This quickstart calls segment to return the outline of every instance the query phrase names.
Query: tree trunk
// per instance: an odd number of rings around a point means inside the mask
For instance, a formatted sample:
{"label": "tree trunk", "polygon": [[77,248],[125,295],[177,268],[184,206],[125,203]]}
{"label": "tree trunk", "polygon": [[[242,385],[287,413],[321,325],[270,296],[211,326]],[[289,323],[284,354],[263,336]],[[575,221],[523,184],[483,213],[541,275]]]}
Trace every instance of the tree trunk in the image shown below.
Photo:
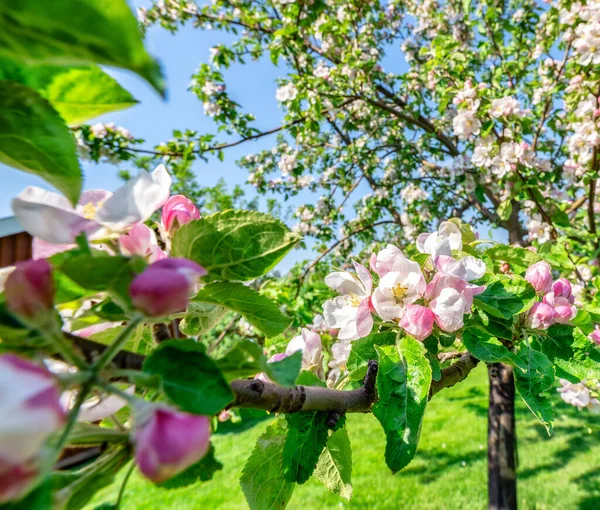
{"label": "tree trunk", "polygon": [[489,396],[488,425],[488,498],[490,510],[513,510],[517,509],[516,462],[515,450],[516,442],[516,434],[514,408],[515,387],[512,367],[503,363],[488,364],[488,371],[490,387]]}

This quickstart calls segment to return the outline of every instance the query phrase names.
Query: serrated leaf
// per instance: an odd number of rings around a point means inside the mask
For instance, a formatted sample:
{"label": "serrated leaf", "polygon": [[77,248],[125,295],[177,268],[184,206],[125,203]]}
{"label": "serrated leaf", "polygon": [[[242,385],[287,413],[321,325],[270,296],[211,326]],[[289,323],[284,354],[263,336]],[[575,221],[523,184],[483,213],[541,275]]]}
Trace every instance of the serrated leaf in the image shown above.
{"label": "serrated leaf", "polygon": [[282,222],[268,215],[252,211],[237,211],[229,210],[193,221],[179,228],[173,237],[172,248],[173,256],[188,258],[197,262],[209,271],[208,280],[237,280],[244,281],[256,278],[268,272],[294,247],[299,240]]}
{"label": "serrated leaf", "polygon": [[249,340],[244,340],[235,344],[222,358],[215,360],[217,365],[228,381],[236,379],[241,379],[253,376],[263,371],[263,366],[266,361],[261,347],[257,344]]}
{"label": "serrated leaf", "polygon": [[352,462],[352,451],[350,442],[346,428],[344,427],[330,434],[325,447],[319,458],[313,475],[328,489],[332,492],[347,500],[351,499],[353,489],[351,484]]}
{"label": "serrated leaf", "polygon": [[292,319],[281,312],[274,302],[251,288],[237,282],[216,282],[204,286],[193,299],[193,301],[223,306],[240,314],[257,329],[268,337],[272,337],[282,333],[291,325]]}
{"label": "serrated leaf", "polygon": [[396,332],[385,332],[383,333],[375,333],[352,342],[352,347],[346,365],[348,371],[351,379],[358,380],[362,379],[365,375],[369,360],[376,360],[378,356],[374,346],[379,345],[391,345],[395,343],[396,339]]}
{"label": "serrated leaf", "polygon": [[474,303],[488,313],[494,316],[505,319],[510,319],[515,315],[528,311],[537,299],[536,293],[532,286],[523,278],[516,275],[511,276],[497,275],[487,280],[485,292],[474,297]]}
{"label": "serrated leaf", "polygon": [[302,484],[306,482],[312,474],[328,439],[327,412],[298,412],[286,415],[288,430],[283,450],[283,469],[286,480]]}
{"label": "serrated leaf", "polygon": [[297,385],[326,387],[326,383],[319,378],[316,374],[307,370],[302,370],[298,376],[296,382]]}
{"label": "serrated leaf", "polygon": [[33,89],[12,81],[0,81],[0,162],[27,172],[38,175],[63,193],[74,205],[78,200],[82,185],[82,174],[76,154],[75,140],[62,119],[52,106]]}
{"label": "serrated leaf", "polygon": [[180,331],[187,336],[197,336],[213,328],[227,312],[226,308],[205,303],[197,303],[192,301],[188,305],[186,312],[181,315],[182,319],[179,325]]}
{"label": "serrated leaf", "polygon": [[193,484],[197,486],[198,483],[211,480],[216,472],[222,470],[223,465],[219,460],[215,458],[215,447],[211,444],[208,451],[202,459],[174,477],[158,485],[160,487],[166,489],[175,489],[188,486]]}
{"label": "serrated leaf", "polygon": [[470,325],[464,330],[462,338],[464,344],[470,353],[478,359],[487,363],[496,363],[501,362],[516,366],[524,370],[526,369],[526,364],[520,357],[506,348],[497,338],[476,325]]}
{"label": "serrated leaf", "polygon": [[158,348],[147,357],[143,366],[143,372],[160,376],[163,390],[168,397],[183,410],[193,413],[211,416],[220,411],[234,400],[233,392],[215,362],[205,354],[204,347],[192,340],[168,340],[160,344]]}
{"label": "serrated leaf", "polygon": [[372,411],[380,422],[386,434],[386,446],[385,457],[386,463],[393,473],[402,469],[412,461],[416,452],[432,378],[429,363],[424,354],[424,348],[415,340],[407,335],[395,345],[375,347],[379,357],[379,368],[377,376],[377,391],[379,399]]}
{"label": "serrated leaf", "polygon": [[121,110],[135,105],[138,101],[113,78],[96,66],[80,67],[68,67],[44,65],[29,65],[4,57],[0,57],[0,80],[12,80],[35,89],[43,97],[48,100],[54,108],[69,125],[75,125],[109,112]]}
{"label": "serrated leaf", "polygon": [[268,377],[281,386],[288,387],[292,387],[296,385],[296,380],[300,371],[302,360],[302,351],[296,351],[291,355],[279,361],[264,364],[263,369],[268,376]]}
{"label": "serrated leaf", "polygon": [[553,427],[554,415],[551,401],[543,393],[552,389],[555,379],[555,375],[554,368],[550,360],[542,353],[523,345],[519,356],[526,363],[526,368],[525,372],[518,370],[514,371],[515,379],[515,386],[517,391],[527,406],[536,417],[545,427],[549,435],[552,433]]}
{"label": "serrated leaf", "polygon": [[512,201],[511,199],[507,199],[499,204],[497,211],[498,216],[501,220],[506,221],[510,216],[512,212]]}
{"label": "serrated leaf", "polygon": [[567,325],[558,324],[550,327],[547,331],[547,335],[539,341],[540,350],[555,364],[557,376],[575,383],[587,378],[600,379],[600,349],[577,328]]}
{"label": "serrated leaf", "polygon": [[278,420],[267,428],[265,432],[258,438],[256,445],[245,465],[240,480],[240,484],[250,510],[281,510],[285,508],[293,493],[295,484],[286,480],[283,473],[282,458],[283,450],[286,437],[286,428],[284,420]]}
{"label": "serrated leaf", "polygon": [[501,261],[509,264],[514,273],[524,273],[527,268],[533,264],[542,260],[542,258],[536,253],[524,248],[498,244],[484,251],[484,255],[490,257],[493,261],[497,263]]}
{"label": "serrated leaf", "polygon": [[5,0],[0,5],[0,54],[22,61],[62,65],[79,65],[93,63],[119,67],[133,71],[145,79],[163,96],[165,91],[163,79],[159,64],[146,53],[136,19],[125,0],[63,0],[53,3],[50,10],[45,0]]}

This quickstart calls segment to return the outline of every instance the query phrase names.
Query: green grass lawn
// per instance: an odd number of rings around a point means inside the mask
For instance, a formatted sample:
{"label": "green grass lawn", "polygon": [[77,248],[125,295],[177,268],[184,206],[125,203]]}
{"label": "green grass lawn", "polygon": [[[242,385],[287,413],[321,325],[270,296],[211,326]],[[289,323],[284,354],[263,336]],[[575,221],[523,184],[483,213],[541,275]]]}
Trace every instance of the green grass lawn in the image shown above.
{"label": "green grass lawn", "polygon": [[[330,493],[315,479],[297,487],[288,508],[297,510],[349,508],[356,509],[482,509],[486,507],[486,442],[487,386],[485,368],[480,366],[462,383],[435,396],[429,405],[416,458],[409,466],[397,475],[392,475],[384,464],[383,456],[385,441],[384,434],[373,415],[352,415],[348,417],[347,425],[353,448],[353,497],[350,503]],[[518,407],[518,497],[520,509],[545,509],[560,510],[581,509],[600,510],[600,419],[585,411],[581,413],[557,399],[555,433],[551,438],[519,400]],[[266,426],[265,422],[239,435],[215,436],[216,455],[225,466],[211,481],[174,490],[158,489],[135,473],[130,480],[122,508],[126,510],[163,508],[176,510],[209,509],[247,509],[238,481],[243,465],[255,442]],[[114,502],[122,473],[116,483],[100,492],[87,508],[91,509],[102,502]]]}

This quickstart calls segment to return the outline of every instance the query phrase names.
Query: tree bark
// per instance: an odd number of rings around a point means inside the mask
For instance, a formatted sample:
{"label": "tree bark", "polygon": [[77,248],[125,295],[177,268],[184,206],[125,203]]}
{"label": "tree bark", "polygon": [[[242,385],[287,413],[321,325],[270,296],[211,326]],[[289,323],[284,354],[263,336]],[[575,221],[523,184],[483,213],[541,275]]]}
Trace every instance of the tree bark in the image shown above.
{"label": "tree bark", "polygon": [[517,506],[516,460],[515,452],[516,434],[514,408],[515,389],[513,371],[512,367],[503,363],[488,364],[488,373],[490,386],[489,391],[488,432],[488,498],[490,510],[515,510]]}

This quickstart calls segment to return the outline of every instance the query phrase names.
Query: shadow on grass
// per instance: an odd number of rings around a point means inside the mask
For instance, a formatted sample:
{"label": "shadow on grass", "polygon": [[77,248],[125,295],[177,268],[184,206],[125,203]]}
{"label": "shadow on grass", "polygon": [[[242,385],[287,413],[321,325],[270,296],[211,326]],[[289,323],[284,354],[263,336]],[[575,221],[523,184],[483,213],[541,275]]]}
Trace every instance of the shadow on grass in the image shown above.
{"label": "shadow on grass", "polygon": [[571,480],[579,485],[588,493],[583,499],[578,502],[578,508],[582,510],[597,510],[600,506],[600,470],[596,467],[577,477]]}
{"label": "shadow on grass", "polygon": [[411,464],[401,472],[405,474],[415,475],[419,476],[419,482],[426,484],[434,482],[439,478],[440,474],[447,471],[448,469],[457,468],[473,462],[486,460],[486,450],[476,450],[469,452],[462,452],[457,454],[435,449],[437,450],[417,451],[417,459],[425,463],[421,465]]}

